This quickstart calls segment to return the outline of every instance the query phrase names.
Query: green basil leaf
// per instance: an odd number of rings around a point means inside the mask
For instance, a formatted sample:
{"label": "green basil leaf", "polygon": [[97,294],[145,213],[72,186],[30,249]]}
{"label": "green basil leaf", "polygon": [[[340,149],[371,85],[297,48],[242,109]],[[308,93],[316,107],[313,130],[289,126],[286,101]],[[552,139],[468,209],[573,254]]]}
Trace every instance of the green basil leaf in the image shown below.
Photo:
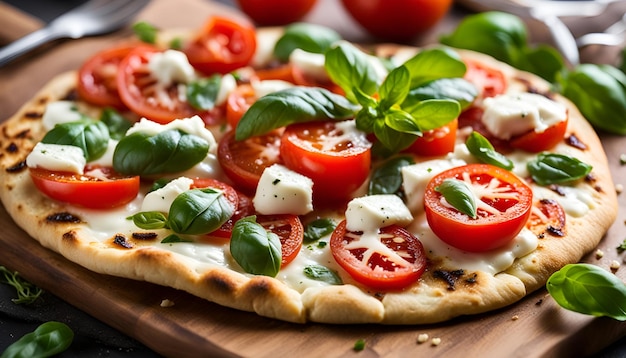
{"label": "green basil leaf", "polygon": [[152,175],[181,172],[190,168],[205,159],[210,145],[203,138],[177,130],[167,130],[152,136],[142,132],[136,132],[121,139],[116,147],[113,157],[113,167],[119,173],[130,175]]}
{"label": "green basil leaf", "polygon": [[163,213],[155,211],[148,212],[140,212],[133,215],[127,218],[133,221],[134,225],[142,229],[149,230],[153,230],[165,228],[167,227],[167,217]]}
{"label": "green basil leaf", "polygon": [[151,44],[155,44],[158,31],[156,27],[149,23],[144,21],[133,24],[132,28],[136,36],[143,42]]}
{"label": "green basil leaf", "polygon": [[458,101],[446,99],[431,99],[422,101],[410,108],[403,109],[408,112],[413,117],[419,128],[423,132],[441,127],[456,119],[462,110]]}
{"label": "green basil leaf", "polygon": [[235,138],[240,141],[256,135],[260,135],[289,124],[319,120],[325,120],[332,119],[341,120],[353,117],[357,110],[356,106],[348,101],[345,97],[335,94],[325,89],[312,87],[301,87],[297,86],[271,93],[260,98],[245,112],[236,128]]}
{"label": "green basil leaf", "polygon": [[405,66],[400,66],[391,71],[383,82],[379,90],[380,99],[380,107],[384,110],[388,110],[394,105],[402,103],[405,99],[409,92],[410,80],[410,74],[408,70]]}
{"label": "green basil leaf", "polygon": [[410,114],[400,109],[392,108],[385,112],[384,122],[386,126],[396,131],[403,133],[411,134],[415,136],[421,135],[422,133],[418,124],[414,117]]}
{"label": "green basil leaf", "polygon": [[47,133],[41,141],[48,144],[53,144],[70,145],[78,147],[82,149],[88,162],[98,159],[105,153],[108,147],[109,137],[109,132],[105,123],[88,119],[77,121],[58,124],[51,130]]}
{"label": "green basil leaf", "polygon": [[566,69],[565,61],[560,53],[553,47],[546,45],[538,45],[533,48],[525,48],[521,50],[523,54],[516,62],[514,66],[522,70],[530,72],[538,75],[551,83],[555,83],[560,73]]}
{"label": "green basil leaf", "polygon": [[106,125],[108,129],[110,138],[116,140],[120,140],[125,134],[128,130],[133,124],[133,123],[122,116],[115,110],[111,108],[105,108],[101,114],[100,121]]}
{"label": "green basil leaf", "polygon": [[317,241],[323,237],[333,232],[336,226],[335,222],[333,220],[326,218],[321,218],[313,221],[309,223],[304,227],[303,240],[304,244],[310,244]]}
{"label": "green basil leaf", "polygon": [[256,222],[256,217],[251,216],[238,220],[234,225],[230,242],[230,252],[237,263],[248,273],[273,277],[277,275],[280,269],[282,260],[282,249],[279,237],[275,234],[266,230],[265,228]]}
{"label": "green basil leaf", "polygon": [[193,242],[193,240],[186,238],[184,238],[174,234],[172,234],[167,236],[160,242],[165,244],[168,243],[176,243]]}
{"label": "green basil leaf", "polygon": [[379,156],[386,157],[392,154],[397,153],[404,149],[408,148],[416,139],[416,135],[415,134],[400,132],[388,126],[384,120],[374,122],[373,132],[378,140],[374,142],[372,149],[375,154]]}
{"label": "green basil leaf", "polygon": [[352,101],[356,99],[354,93],[356,89],[367,95],[372,95],[378,90],[379,78],[375,68],[370,61],[370,56],[366,54],[348,42],[342,42],[325,53],[325,68],[328,75],[332,81],[341,87],[346,94],[346,97]]}
{"label": "green basil leaf", "polygon": [[26,334],[5,349],[0,358],[17,358],[21,357],[40,358],[54,356],[66,350],[71,344],[74,338],[74,332],[64,323],[53,321],[43,323],[32,332]]}
{"label": "green basil leaf", "polygon": [[222,79],[222,75],[215,74],[215,75],[192,82],[187,86],[186,93],[187,100],[192,107],[199,110],[209,110],[213,109],[220,89]]}
{"label": "green basil leaf", "polygon": [[540,153],[536,159],[528,162],[527,167],[532,179],[538,184],[544,186],[552,184],[560,184],[575,181],[584,177],[592,170],[592,166],[582,162],[576,158],[570,157],[565,155],[553,153]]}
{"label": "green basil leaf", "polygon": [[324,26],[308,23],[295,23],[286,27],[283,35],[278,40],[274,48],[273,55],[282,62],[287,62],[291,53],[296,49],[301,49],[308,52],[322,54],[326,52],[333,44],[341,39],[340,35],[332,29]]}
{"label": "green basil leaf", "polygon": [[462,78],[442,78],[424,84],[411,90],[402,104],[402,108],[410,112],[412,108],[422,101],[430,99],[448,99],[457,101],[460,105],[461,109],[465,109],[471,105],[478,94],[476,87],[468,81]]}
{"label": "green basil leaf", "polygon": [[479,133],[474,130],[468,137],[465,143],[470,153],[476,157],[481,162],[497,166],[507,170],[512,170],[514,167],[514,163],[508,158],[501,153],[497,152],[489,140]]}
{"label": "green basil leaf", "polygon": [[178,195],[173,201],[168,214],[168,225],[175,233],[197,235],[206,234],[216,230],[226,222],[234,213],[234,206],[227,200],[222,191],[211,188],[204,188],[202,189],[194,189],[186,191]]}
{"label": "green basil leaf", "polygon": [[401,168],[415,163],[412,156],[400,156],[388,160],[378,167],[373,170],[369,183],[368,191],[368,195],[385,194],[397,194],[401,192],[402,186],[402,177]]}
{"label": "green basil leaf", "polygon": [[474,219],[477,217],[477,204],[475,196],[467,183],[461,180],[455,179],[445,179],[435,190],[441,193],[448,203],[460,212]]}
{"label": "green basil leaf", "polygon": [[607,316],[620,321],[626,321],[626,285],[616,276],[595,265],[579,263],[580,264],[569,264],[553,274],[548,280],[546,286],[549,293],[561,307],[572,311],[595,316]]}
{"label": "green basil leaf", "polygon": [[404,65],[409,70],[411,78],[411,83],[410,87],[414,88],[431,81],[443,78],[463,77],[466,71],[466,66],[459,55],[453,50],[446,48],[433,48],[418,52],[415,56],[406,61]]}
{"label": "green basil leaf", "polygon": [[332,285],[342,285],[343,282],[337,272],[328,268],[324,266],[318,265],[307,265],[303,270],[304,275],[311,279],[331,284]]}

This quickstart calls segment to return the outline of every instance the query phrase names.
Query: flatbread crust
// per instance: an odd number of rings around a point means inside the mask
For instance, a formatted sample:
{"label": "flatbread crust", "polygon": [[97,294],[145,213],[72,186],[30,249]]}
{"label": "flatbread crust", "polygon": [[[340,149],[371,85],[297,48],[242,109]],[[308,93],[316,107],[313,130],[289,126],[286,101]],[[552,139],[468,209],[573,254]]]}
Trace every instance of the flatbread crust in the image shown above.
{"label": "flatbread crust", "polygon": [[[487,312],[512,304],[543,285],[551,274],[566,264],[576,262],[596,247],[617,215],[617,201],[606,157],[597,135],[573,104],[556,94],[555,99],[565,104],[569,112],[568,135],[574,135],[588,147],[584,151],[563,143],[555,149],[593,165],[592,179],[579,182],[578,187],[590,196],[589,211],[581,216],[567,216],[566,237],[545,236],[535,251],[514,261],[511,267],[495,275],[480,271],[465,271],[453,277],[453,282],[443,280],[434,273],[439,270],[447,270],[443,261],[431,256],[427,271],[417,283],[400,292],[387,293],[373,292],[353,284],[308,288],[301,293],[273,278],[243,274],[225,267],[202,264],[174,252],[162,250],[135,240],[132,248],[122,248],[111,240],[98,239],[85,219],[71,207],[45,198],[33,185],[25,165],[26,156],[45,133],[41,121],[46,104],[60,99],[75,98],[76,72],[68,72],[55,78],[0,127],[0,142],[2,150],[0,157],[0,197],[7,211],[16,223],[42,245],[95,272],[150,282],[183,290],[221,305],[286,321],[303,323],[309,321],[343,324],[355,323],[422,324],[445,321],[458,316]],[[516,70],[487,56],[467,51],[459,51],[463,56],[487,63],[503,70],[513,87],[549,93],[549,85],[534,75]],[[412,53],[416,48],[382,45],[375,47],[379,54]],[[84,110],[98,112],[97,108],[84,104]]]}

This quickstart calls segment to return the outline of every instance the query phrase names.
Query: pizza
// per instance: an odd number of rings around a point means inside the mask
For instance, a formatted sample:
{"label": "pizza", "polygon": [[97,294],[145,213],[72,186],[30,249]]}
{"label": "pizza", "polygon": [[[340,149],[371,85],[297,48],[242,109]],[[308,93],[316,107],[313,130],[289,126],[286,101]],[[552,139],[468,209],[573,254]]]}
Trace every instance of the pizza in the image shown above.
{"label": "pizza", "polygon": [[425,324],[491,311],[511,304],[543,286],[551,274],[594,249],[617,216],[617,201],[605,154],[596,133],[572,103],[557,94],[542,79],[475,52],[437,46],[420,48],[388,44],[356,45],[340,39],[332,30],[302,23],[280,28],[255,28],[238,20],[212,16],[202,29],[157,30],[150,41],[134,38],[93,55],[78,69],[55,77],[1,126],[1,201],[15,222],[43,246],[92,271],[180,289],[217,304],[288,322]]}

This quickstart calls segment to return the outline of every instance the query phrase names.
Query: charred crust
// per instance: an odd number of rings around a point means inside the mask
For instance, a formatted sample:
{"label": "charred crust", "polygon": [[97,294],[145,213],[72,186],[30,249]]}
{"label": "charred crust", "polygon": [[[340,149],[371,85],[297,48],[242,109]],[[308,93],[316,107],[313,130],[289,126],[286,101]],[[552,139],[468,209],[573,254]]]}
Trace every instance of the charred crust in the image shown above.
{"label": "charred crust", "polygon": [[65,241],[69,241],[71,242],[76,241],[78,240],[77,236],[76,231],[72,230],[63,234],[62,239]]}
{"label": "charred crust", "polygon": [[[447,289],[450,291],[454,291],[457,282],[465,273],[463,269],[459,269],[457,270],[448,271],[444,270],[435,270],[433,273],[433,277],[440,280],[444,281],[447,285]],[[474,284],[476,278],[474,274]]]}
{"label": "charred crust", "polygon": [[132,234],[132,238],[135,239],[145,241],[153,240],[157,238],[158,237],[157,233],[153,232],[133,232]]}
{"label": "charred crust", "polygon": [[21,161],[13,165],[6,168],[5,171],[9,173],[18,173],[22,171],[26,168],[27,168],[26,161],[24,160]]}
{"label": "charred crust", "polygon": [[204,280],[211,289],[213,291],[217,292],[221,294],[230,294],[236,291],[236,286],[234,282],[224,275],[216,274],[211,273],[205,276]]}
{"label": "charred crust", "polygon": [[61,212],[59,213],[55,213],[50,215],[46,217],[46,222],[53,223],[79,223],[83,221],[78,217],[70,213],[66,212]]}
{"label": "charred crust", "polygon": [[6,148],[6,151],[10,153],[14,153],[18,151],[19,149],[19,147],[13,142],[12,142],[8,144]]}
{"label": "charred crust", "polygon": [[130,249],[134,247],[132,243],[127,240],[126,236],[120,234],[116,234],[113,238],[112,240],[114,245],[127,249]]}
{"label": "charred crust", "polygon": [[[551,184],[549,187],[550,190],[556,193],[560,196],[563,196],[563,198],[566,194],[563,188],[563,187],[560,186],[555,184]],[[541,202],[545,204],[544,200],[550,200],[548,199],[542,199]]]}
{"label": "charred crust", "polygon": [[36,111],[29,111],[25,113],[24,113],[23,117],[27,119],[39,119],[43,117],[43,113]]}
{"label": "charred crust", "polygon": [[13,137],[19,139],[29,138],[31,130],[30,129],[26,129],[24,130],[19,132]]}
{"label": "charred crust", "polygon": [[39,105],[43,105],[47,103],[50,99],[49,97],[45,96],[44,97],[40,97],[38,100]]}
{"label": "charred crust", "polygon": [[564,237],[565,235],[564,231],[560,228],[556,227],[552,225],[548,225],[546,228],[546,233],[547,231],[550,235],[560,237]]}
{"label": "charred crust", "polygon": [[259,297],[266,296],[270,293],[272,289],[269,280],[264,277],[259,277],[256,279],[250,280],[249,284],[245,286],[244,292],[245,290],[244,296],[249,297]]}
{"label": "charred crust", "polygon": [[75,88],[72,89],[66,93],[66,95],[61,98],[61,100],[74,101],[78,99],[79,99],[78,93],[77,92]]}
{"label": "charred crust", "polygon": [[566,144],[567,144],[575,148],[582,150],[586,150],[588,149],[587,145],[578,138],[575,134],[568,135],[565,139]]}

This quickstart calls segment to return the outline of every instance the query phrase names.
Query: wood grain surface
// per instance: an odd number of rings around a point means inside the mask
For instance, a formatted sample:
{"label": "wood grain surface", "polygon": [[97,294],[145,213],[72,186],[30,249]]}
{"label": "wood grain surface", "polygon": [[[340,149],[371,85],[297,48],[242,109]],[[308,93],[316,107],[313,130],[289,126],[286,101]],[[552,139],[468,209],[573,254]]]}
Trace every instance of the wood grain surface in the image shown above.
{"label": "wood grain surface", "polygon": [[[626,335],[626,325],[608,318],[595,318],[567,311],[558,307],[545,290],[538,291],[516,304],[492,313],[462,318],[436,325],[412,326],[292,324],[260,317],[253,314],[225,308],[176,290],[150,284],[93,273],[42,247],[13,223],[4,210],[0,208],[0,264],[17,271],[30,281],[104,322],[135,338],[162,355],[180,357],[215,356],[274,357],[278,356],[321,357],[379,357],[420,356],[545,357],[590,355]],[[130,31],[126,30],[109,36],[57,43],[5,68],[0,69],[0,120],[6,119],[42,85],[55,75],[78,66],[86,56],[128,35]],[[234,14],[232,9],[204,0],[154,0],[139,17],[162,27],[197,26],[211,13]],[[617,252],[616,248],[626,237],[626,199],[623,193],[619,198],[620,214],[599,247],[606,254],[600,260],[592,253],[584,260],[608,269],[612,260],[617,260],[624,266],[615,273],[626,282],[625,255]],[[335,0],[322,0],[323,10],[319,5],[310,16],[320,23],[334,23],[354,41],[367,40],[367,36],[355,28],[349,20],[337,22],[322,13],[344,17]],[[626,153],[626,138],[602,134],[602,138],[616,183],[626,184],[626,166],[620,165],[620,154]],[[455,9],[434,31],[418,41],[431,41],[441,31],[449,31],[464,13]],[[417,341],[419,334],[428,334],[430,338],[441,338],[441,343],[435,346],[428,341],[420,345]],[[359,338],[366,341],[365,351],[355,352],[352,347]],[[175,304],[170,307],[161,307],[164,298]],[[327,10],[334,5],[335,13]]]}

